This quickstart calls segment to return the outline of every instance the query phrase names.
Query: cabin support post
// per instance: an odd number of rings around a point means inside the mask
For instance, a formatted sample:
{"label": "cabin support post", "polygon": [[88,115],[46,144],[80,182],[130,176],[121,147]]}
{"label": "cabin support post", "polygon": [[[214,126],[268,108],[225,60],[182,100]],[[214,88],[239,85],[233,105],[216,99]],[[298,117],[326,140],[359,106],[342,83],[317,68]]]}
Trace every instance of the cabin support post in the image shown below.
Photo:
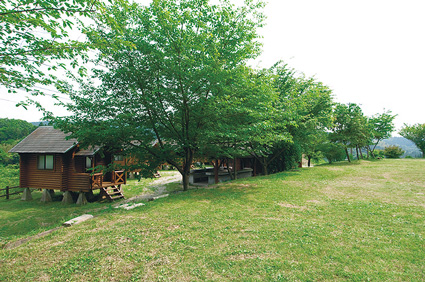
{"label": "cabin support post", "polygon": [[29,188],[25,188],[23,192],[23,194],[21,198],[22,201],[31,201],[33,199],[31,193],[30,189]]}
{"label": "cabin support post", "polygon": [[70,191],[65,191],[63,195],[62,203],[65,204],[73,204],[74,202]]}
{"label": "cabin support post", "polygon": [[48,190],[50,189],[43,189],[42,196],[40,201],[43,202],[51,202],[52,200],[51,194]]}
{"label": "cabin support post", "polygon": [[79,195],[79,196],[76,203],[78,205],[83,205],[87,204],[87,200],[84,192],[80,192]]}

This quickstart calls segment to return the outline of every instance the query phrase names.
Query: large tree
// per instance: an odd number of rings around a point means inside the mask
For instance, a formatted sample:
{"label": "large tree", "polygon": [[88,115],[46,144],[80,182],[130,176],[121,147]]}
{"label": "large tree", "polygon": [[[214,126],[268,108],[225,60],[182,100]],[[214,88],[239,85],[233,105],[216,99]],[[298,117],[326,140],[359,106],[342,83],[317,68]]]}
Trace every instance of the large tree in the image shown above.
{"label": "large tree", "polygon": [[379,142],[390,137],[395,128],[393,121],[397,115],[392,115],[390,111],[386,111],[381,114],[377,114],[369,118],[368,119],[368,124],[372,134],[373,138],[371,144],[368,144],[367,149],[372,155],[374,158],[374,151]]}
{"label": "large tree", "polygon": [[16,92],[17,89],[30,91],[35,95],[43,92],[35,86],[54,84],[59,82],[54,74],[58,67],[58,63],[52,61],[56,59],[72,59],[81,51],[87,48],[86,44],[70,38],[71,33],[76,33],[75,27],[81,25],[77,17],[87,16],[93,13],[100,1],[94,0],[35,0],[31,1],[15,0],[0,1],[0,84],[7,88],[9,92]]}
{"label": "large tree", "polygon": [[212,139],[211,134],[221,132],[223,140],[231,141],[231,133],[224,132],[231,121],[233,127],[237,127],[241,116],[250,112],[245,103],[262,105],[263,101],[256,100],[259,96],[245,88],[251,72],[245,65],[246,61],[257,56],[259,52],[257,28],[261,26],[263,17],[259,10],[264,4],[247,1],[246,5],[237,8],[225,0],[219,5],[210,5],[208,0],[153,0],[149,6],[119,1],[110,6],[95,19],[97,27],[87,33],[90,42],[99,46],[96,63],[102,67],[94,71],[94,82],[81,84],[81,91],[70,94],[74,102],[67,107],[74,115],[56,119],[56,124],[64,130],[70,132],[84,144],[97,145],[119,144],[129,152],[160,162],[165,161],[177,168],[182,175],[184,189],[188,189],[188,177],[194,156],[205,144],[205,138]]}
{"label": "large tree", "polygon": [[425,124],[419,124],[411,125],[404,124],[403,128],[399,131],[399,134],[405,138],[410,140],[415,143],[415,144],[421,151],[423,155],[424,158],[425,156]]}
{"label": "large tree", "polygon": [[326,137],[326,132],[332,123],[332,107],[333,103],[331,90],[326,86],[319,82],[314,78],[308,78],[302,73],[299,74],[294,70],[290,68],[285,64],[279,63],[272,68],[276,76],[274,84],[279,94],[279,101],[278,106],[280,114],[286,121],[286,128],[292,137],[292,141],[296,143],[302,153],[306,154],[310,165],[311,158],[317,156],[319,151],[318,147]]}
{"label": "large tree", "polygon": [[[348,148],[357,148],[357,153],[359,148],[371,142],[372,135],[368,126],[367,119],[358,105],[354,103],[350,103],[348,104],[337,104],[334,109],[333,113],[334,117],[334,123],[330,135],[330,140],[333,142],[342,144],[344,147],[348,161],[351,162],[350,156],[348,152]],[[357,155],[359,159],[359,153]]]}

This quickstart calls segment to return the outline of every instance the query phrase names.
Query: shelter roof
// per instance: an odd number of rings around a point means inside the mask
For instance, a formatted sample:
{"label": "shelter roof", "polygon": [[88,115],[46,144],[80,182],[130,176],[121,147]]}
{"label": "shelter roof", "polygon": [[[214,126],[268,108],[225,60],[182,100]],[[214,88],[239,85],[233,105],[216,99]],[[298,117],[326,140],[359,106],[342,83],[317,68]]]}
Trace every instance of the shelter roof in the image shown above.
{"label": "shelter roof", "polygon": [[65,153],[77,145],[77,139],[73,138],[66,139],[69,134],[66,134],[60,130],[56,129],[51,126],[40,126],[34,131],[14,147],[8,152],[23,153]]}
{"label": "shelter roof", "polygon": [[100,147],[98,146],[93,146],[95,147],[90,147],[86,149],[81,149],[74,155],[81,156],[92,156],[94,155],[99,151]]}

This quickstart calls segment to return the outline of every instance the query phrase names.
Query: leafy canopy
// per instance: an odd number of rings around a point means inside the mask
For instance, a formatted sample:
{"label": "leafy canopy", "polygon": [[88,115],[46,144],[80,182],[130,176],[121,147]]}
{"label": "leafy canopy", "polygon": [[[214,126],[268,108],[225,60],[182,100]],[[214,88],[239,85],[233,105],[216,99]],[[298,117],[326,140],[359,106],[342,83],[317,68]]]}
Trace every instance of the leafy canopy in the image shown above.
{"label": "leafy canopy", "polygon": [[424,158],[425,156],[425,124],[418,124],[420,123],[413,125],[410,126],[404,123],[404,127],[399,131],[399,134],[405,138],[410,140],[415,143],[416,146],[422,151],[423,155]]}
{"label": "leafy canopy", "polygon": [[96,0],[35,0],[31,1],[25,0],[6,0],[0,2],[0,84],[6,87],[9,92],[14,92],[18,89],[30,91],[34,94],[38,94],[42,92],[34,88],[36,86],[54,84],[58,82],[54,73],[59,67],[53,60],[60,59],[72,59],[81,51],[87,48],[85,44],[69,37],[75,32],[75,27],[82,23],[75,16],[87,16],[93,13],[100,2]]}
{"label": "leafy canopy", "polygon": [[[260,50],[257,29],[262,25],[263,17],[260,11],[264,3],[247,1],[245,6],[237,8],[225,0],[219,5],[210,5],[208,0],[153,0],[149,7],[123,1],[115,2],[95,18],[96,27],[87,31],[88,40],[98,47],[98,56],[95,63],[103,67],[94,70],[93,82],[80,84],[82,91],[71,93],[73,103],[66,106],[74,115],[57,119],[56,124],[64,130],[70,132],[82,142],[92,145],[121,145],[130,153],[145,156],[158,162],[165,161],[174,166],[182,173],[185,187],[194,155],[220,134],[222,138],[230,139],[233,133],[231,129],[241,125],[242,117],[257,112],[260,107],[264,113],[271,98],[267,95],[257,95],[247,87],[254,85],[249,79],[255,75],[246,65],[246,61],[257,56]],[[250,109],[249,105],[257,106],[256,110]]]}

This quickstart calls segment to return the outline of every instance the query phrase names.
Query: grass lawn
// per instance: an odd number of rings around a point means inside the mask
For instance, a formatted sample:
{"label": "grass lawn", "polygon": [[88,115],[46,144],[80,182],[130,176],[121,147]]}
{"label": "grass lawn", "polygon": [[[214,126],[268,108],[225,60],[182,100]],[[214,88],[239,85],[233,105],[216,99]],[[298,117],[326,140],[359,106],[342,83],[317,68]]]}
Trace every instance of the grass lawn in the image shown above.
{"label": "grass lawn", "polygon": [[[203,188],[171,195],[131,210],[113,209],[110,204],[92,203],[83,207],[63,206],[58,203],[40,204],[37,200],[26,202],[0,200],[0,228],[3,244],[59,225],[64,220],[80,214],[91,213],[96,218],[69,228],[62,228],[44,237],[32,240],[14,249],[0,249],[0,281],[157,281],[168,280],[175,281],[232,280],[257,281],[425,281],[425,176],[424,172],[425,160],[419,159],[386,160],[377,161],[363,161],[350,164],[344,162],[331,165],[323,165],[262,177],[238,180],[207,189]],[[28,227],[31,221],[44,222],[46,227],[40,228],[40,224]]]}

